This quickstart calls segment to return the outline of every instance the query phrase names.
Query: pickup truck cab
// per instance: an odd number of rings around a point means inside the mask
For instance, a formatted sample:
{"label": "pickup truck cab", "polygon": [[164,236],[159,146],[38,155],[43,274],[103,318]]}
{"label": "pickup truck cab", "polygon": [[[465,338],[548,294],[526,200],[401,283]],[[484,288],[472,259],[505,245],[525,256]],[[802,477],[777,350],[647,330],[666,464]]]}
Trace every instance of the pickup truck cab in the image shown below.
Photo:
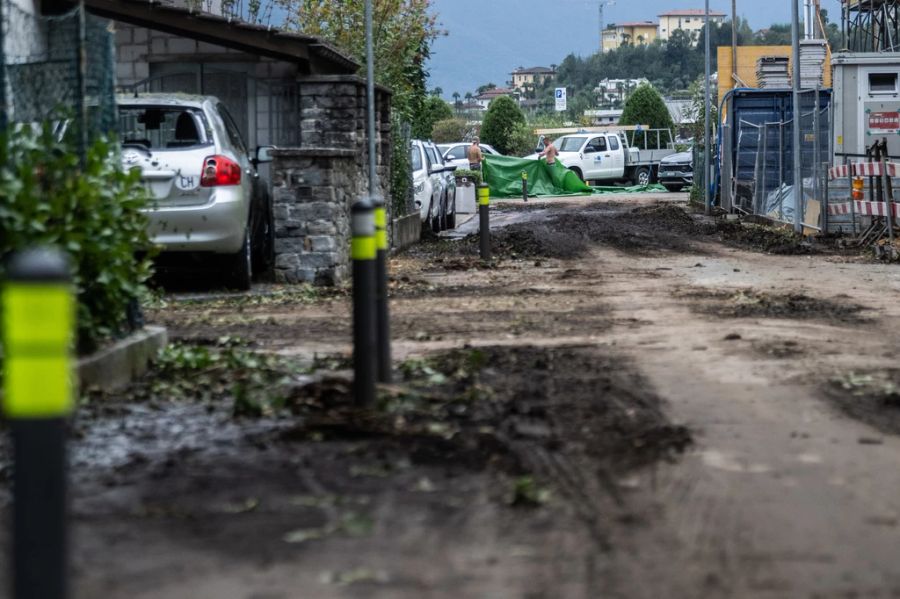
{"label": "pickup truck cab", "polygon": [[[629,181],[635,185],[649,185],[653,180],[660,160],[667,155],[672,154],[674,150],[643,149],[632,146],[624,132],[612,131],[608,132],[583,132],[561,136],[554,141],[560,163],[577,174],[584,181],[595,181],[608,182]],[[532,154],[529,158],[536,159],[539,154]]]}

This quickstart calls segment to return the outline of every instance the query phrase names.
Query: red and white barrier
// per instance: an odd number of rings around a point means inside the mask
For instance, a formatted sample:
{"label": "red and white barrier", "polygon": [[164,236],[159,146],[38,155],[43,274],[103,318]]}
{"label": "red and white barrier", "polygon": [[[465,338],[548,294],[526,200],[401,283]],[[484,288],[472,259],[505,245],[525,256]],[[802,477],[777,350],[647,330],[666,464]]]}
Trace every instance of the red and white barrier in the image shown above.
{"label": "red and white barrier", "polygon": [[[829,169],[829,176],[831,180],[841,179],[845,179],[851,176],[882,176],[884,171],[880,162],[870,162],[868,163],[853,163],[845,165],[840,165]],[[896,177],[900,176],[900,165],[889,161],[886,165],[887,169],[887,174],[892,177]]]}
{"label": "red and white barrier", "polygon": [[[853,201],[853,203],[856,214],[866,216],[887,216],[886,202]],[[836,203],[829,204],[827,212],[831,215],[844,215],[851,214],[851,202]],[[892,203],[892,212],[895,218],[900,219],[900,204]]]}

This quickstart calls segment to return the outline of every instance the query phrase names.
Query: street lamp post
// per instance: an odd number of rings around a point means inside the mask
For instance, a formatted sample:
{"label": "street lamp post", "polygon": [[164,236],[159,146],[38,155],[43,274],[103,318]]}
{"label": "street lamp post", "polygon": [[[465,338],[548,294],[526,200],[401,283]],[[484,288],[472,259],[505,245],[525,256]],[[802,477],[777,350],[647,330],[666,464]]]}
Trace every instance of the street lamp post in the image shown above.
{"label": "street lamp post", "polygon": [[602,55],[604,51],[603,38],[605,26],[604,14],[604,10],[606,6],[613,6],[616,0],[600,0],[599,5],[599,23],[600,27],[599,42],[599,51]]}
{"label": "street lamp post", "polygon": [[712,209],[712,201],[710,189],[710,170],[709,166],[711,154],[710,142],[711,108],[711,87],[710,83],[711,75],[710,34],[710,21],[709,0],[706,0],[705,5],[705,112],[704,139],[704,155],[703,164],[704,170],[702,179],[704,187],[704,192],[705,210],[706,214],[710,214]]}

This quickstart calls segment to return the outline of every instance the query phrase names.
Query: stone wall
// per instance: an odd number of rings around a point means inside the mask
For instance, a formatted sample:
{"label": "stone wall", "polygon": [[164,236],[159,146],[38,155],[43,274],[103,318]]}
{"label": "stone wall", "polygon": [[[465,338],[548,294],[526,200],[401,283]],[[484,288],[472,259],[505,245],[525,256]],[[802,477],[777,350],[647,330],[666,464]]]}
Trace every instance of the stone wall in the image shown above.
{"label": "stone wall", "polygon": [[[318,76],[299,79],[301,143],[300,148],[283,148],[276,151],[272,167],[276,225],[276,281],[289,283],[306,282],[330,285],[342,283],[349,278],[349,209],[353,202],[368,195],[368,154],[366,130],[366,90],[364,80],[353,76]],[[382,197],[390,198],[390,172],[391,150],[389,93],[380,87],[376,94],[376,164]]]}

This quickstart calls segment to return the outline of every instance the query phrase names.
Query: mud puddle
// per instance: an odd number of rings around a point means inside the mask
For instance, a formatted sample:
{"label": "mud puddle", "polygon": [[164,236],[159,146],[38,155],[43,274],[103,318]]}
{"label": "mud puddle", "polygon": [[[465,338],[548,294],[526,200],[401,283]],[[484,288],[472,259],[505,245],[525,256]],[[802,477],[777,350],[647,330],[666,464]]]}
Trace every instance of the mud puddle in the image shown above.
{"label": "mud puddle", "polygon": [[845,296],[840,296],[830,299],[814,298],[799,292],[783,294],[771,293],[751,289],[725,290],[693,289],[681,289],[676,295],[688,301],[691,309],[698,313],[721,318],[780,318],[814,320],[830,322],[835,321],[843,323],[863,323],[869,320],[860,313],[866,308],[852,302]]}
{"label": "mud puddle", "polygon": [[[866,423],[886,434],[900,434],[900,370],[893,369],[864,372],[851,372],[831,379],[824,389],[825,396],[837,407],[850,416]],[[861,442],[867,442],[864,438]]]}

